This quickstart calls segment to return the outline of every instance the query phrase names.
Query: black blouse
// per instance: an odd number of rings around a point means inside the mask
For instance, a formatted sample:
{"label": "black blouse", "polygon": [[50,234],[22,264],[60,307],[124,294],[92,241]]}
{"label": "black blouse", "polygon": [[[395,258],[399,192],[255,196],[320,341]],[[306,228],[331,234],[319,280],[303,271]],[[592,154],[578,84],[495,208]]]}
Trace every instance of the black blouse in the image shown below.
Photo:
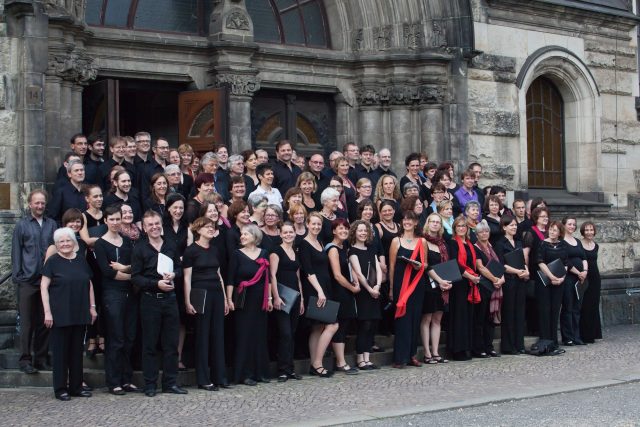
{"label": "black blouse", "polygon": [[46,261],[42,269],[42,275],[49,278],[51,282],[48,289],[51,312],[53,317],[54,327],[90,324],[89,304],[90,284],[92,273],[84,257],[78,254],[72,259],[66,259],[56,253]]}
{"label": "black blouse", "polygon": [[94,249],[98,265],[102,274],[102,285],[104,289],[115,289],[127,291],[131,288],[131,284],[129,280],[119,280],[115,279],[117,271],[112,268],[110,262],[117,262],[124,265],[131,265],[131,258],[133,246],[132,242],[129,238],[122,236],[123,241],[120,247],[114,245],[101,237],[95,243]]}
{"label": "black blouse", "polygon": [[565,266],[569,266],[569,262],[567,249],[567,245],[565,241],[561,240],[556,243],[551,243],[547,241],[542,241],[538,247],[535,263],[537,265],[541,263],[548,264],[557,259],[560,259]]}
{"label": "black blouse", "polygon": [[187,247],[183,255],[182,264],[182,268],[192,268],[191,281],[191,285],[194,289],[221,290],[218,272],[220,264],[218,258],[218,250],[212,243],[206,249],[195,242]]}
{"label": "black blouse", "polygon": [[298,274],[300,267],[297,253],[294,250],[294,259],[291,259],[289,256],[281,246],[276,246],[272,253],[278,257],[278,268],[276,272],[276,278],[277,282],[294,290],[299,290],[298,281]]}

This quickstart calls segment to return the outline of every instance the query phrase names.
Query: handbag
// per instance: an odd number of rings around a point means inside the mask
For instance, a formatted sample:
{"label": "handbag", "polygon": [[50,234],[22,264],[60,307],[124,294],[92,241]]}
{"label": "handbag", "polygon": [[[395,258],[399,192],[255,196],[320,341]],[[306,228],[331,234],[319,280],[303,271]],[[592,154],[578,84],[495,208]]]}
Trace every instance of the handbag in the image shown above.
{"label": "handbag", "polygon": [[246,292],[242,291],[239,291],[237,287],[235,287],[233,291],[233,299],[234,307],[237,309],[243,309],[245,304]]}

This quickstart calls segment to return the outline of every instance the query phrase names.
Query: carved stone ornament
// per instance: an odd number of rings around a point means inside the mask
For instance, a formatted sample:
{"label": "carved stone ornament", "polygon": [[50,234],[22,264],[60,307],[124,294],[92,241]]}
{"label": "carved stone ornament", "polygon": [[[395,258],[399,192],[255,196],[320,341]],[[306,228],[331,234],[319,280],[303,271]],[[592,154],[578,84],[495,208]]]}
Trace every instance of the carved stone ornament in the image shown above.
{"label": "carved stone ornament", "polygon": [[217,74],[215,77],[215,86],[219,87],[226,86],[230,88],[232,95],[243,96],[251,96],[260,89],[260,81],[256,76],[232,74]]}
{"label": "carved stone ornament", "polygon": [[87,84],[96,78],[98,72],[97,68],[93,63],[93,59],[88,57],[78,55],[77,53],[73,52],[68,54],[52,55],[49,58],[47,74],[60,77],[65,80],[80,84]]}
{"label": "carved stone ornament", "polygon": [[433,20],[431,23],[430,46],[438,48],[447,46],[446,30],[443,26],[442,22],[440,22]]}
{"label": "carved stone ornament", "polygon": [[419,86],[403,84],[397,84],[386,86],[357,87],[355,90],[356,98],[360,106],[385,105],[403,105],[426,104],[439,104],[443,103],[446,94],[444,87],[423,85]]}
{"label": "carved stone ornament", "polygon": [[364,44],[364,34],[363,29],[357,29],[352,32],[352,49],[354,52],[358,52],[362,50],[363,50]]}
{"label": "carved stone ornament", "polygon": [[392,26],[387,26],[385,27],[377,27],[373,29],[373,37],[375,48],[378,50],[386,50],[390,48],[392,44]]}
{"label": "carved stone ornament", "polygon": [[403,26],[404,48],[405,47],[411,50],[416,50],[423,46],[422,39],[423,38],[422,27],[420,23],[404,23]]}
{"label": "carved stone ornament", "polygon": [[249,31],[250,29],[250,25],[249,20],[246,14],[239,8],[235,8],[228,14],[226,18],[225,25],[227,29]]}
{"label": "carved stone ornament", "polygon": [[86,0],[44,0],[44,6],[48,12],[54,12],[60,14],[68,14],[80,20],[84,20],[86,5]]}

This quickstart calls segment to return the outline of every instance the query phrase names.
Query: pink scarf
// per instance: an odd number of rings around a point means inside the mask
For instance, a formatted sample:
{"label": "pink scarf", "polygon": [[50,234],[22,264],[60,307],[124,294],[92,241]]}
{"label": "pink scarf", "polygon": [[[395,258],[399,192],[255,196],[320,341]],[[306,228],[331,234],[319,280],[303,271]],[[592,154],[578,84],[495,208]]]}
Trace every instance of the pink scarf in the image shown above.
{"label": "pink scarf", "polygon": [[259,258],[254,261],[260,266],[254,277],[249,280],[240,282],[238,291],[239,293],[243,292],[245,288],[247,288],[256,284],[260,281],[262,275],[264,274],[264,291],[262,308],[263,312],[268,310],[269,286],[269,275],[264,273],[268,271],[269,263],[267,259],[263,258]]}

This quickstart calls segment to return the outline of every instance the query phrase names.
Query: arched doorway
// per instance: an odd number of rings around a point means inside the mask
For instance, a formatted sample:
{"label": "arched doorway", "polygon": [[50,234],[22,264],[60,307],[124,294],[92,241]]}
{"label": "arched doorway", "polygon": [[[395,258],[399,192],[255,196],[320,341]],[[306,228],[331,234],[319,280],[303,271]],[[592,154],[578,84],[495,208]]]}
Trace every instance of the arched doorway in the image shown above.
{"label": "arched doorway", "polygon": [[556,86],[548,79],[544,77],[539,77],[533,81],[528,90],[526,96],[527,143],[528,179],[528,188],[565,189],[564,134],[563,100]]}

